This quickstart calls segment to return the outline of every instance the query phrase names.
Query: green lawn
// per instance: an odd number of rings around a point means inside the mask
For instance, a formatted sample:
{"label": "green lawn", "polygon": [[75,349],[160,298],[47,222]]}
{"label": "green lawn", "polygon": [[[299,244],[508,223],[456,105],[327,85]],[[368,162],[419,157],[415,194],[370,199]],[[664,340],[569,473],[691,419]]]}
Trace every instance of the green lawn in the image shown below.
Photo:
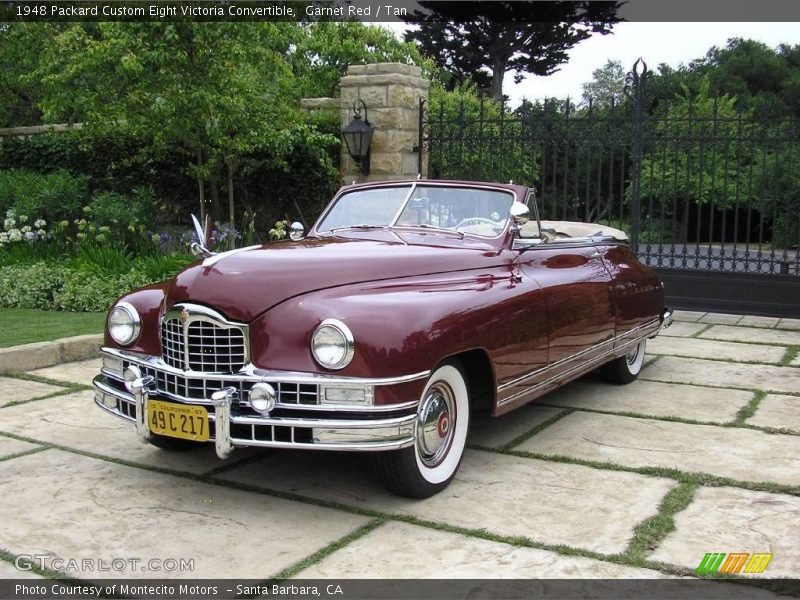
{"label": "green lawn", "polygon": [[0,347],[7,347],[22,344],[57,339],[71,336],[94,333],[102,333],[106,313],[88,313],[45,311],[29,309],[0,309]]}

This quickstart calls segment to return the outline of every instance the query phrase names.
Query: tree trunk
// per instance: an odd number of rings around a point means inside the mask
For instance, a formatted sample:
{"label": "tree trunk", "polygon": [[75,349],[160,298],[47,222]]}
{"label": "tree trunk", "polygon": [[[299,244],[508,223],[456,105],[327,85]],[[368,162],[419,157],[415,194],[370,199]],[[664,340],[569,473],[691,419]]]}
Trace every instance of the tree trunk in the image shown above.
{"label": "tree trunk", "polygon": [[200,219],[201,223],[205,222],[206,209],[205,188],[202,174],[203,170],[203,161],[202,150],[198,148],[197,155],[197,176],[199,193],[200,207]]}
{"label": "tree trunk", "polygon": [[492,69],[491,98],[497,102],[503,102],[503,82],[506,69],[507,61],[501,57],[495,57]]}
{"label": "tree trunk", "polygon": [[227,168],[227,183],[228,201],[229,221],[233,227],[234,221],[234,181],[233,174],[234,176],[233,168],[230,162],[226,162]]}

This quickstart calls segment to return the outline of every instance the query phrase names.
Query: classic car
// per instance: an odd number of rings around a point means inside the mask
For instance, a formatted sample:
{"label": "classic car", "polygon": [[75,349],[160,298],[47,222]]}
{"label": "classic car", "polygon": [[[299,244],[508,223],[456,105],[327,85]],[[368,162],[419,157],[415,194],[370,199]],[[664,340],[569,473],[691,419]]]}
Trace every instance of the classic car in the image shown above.
{"label": "classic car", "polygon": [[201,258],[169,281],[123,295],[108,314],[101,374],[94,379],[96,405],[134,424],[140,440],[167,450],[181,450],[212,442],[220,458],[228,457],[236,446],[372,452],[383,485],[397,494],[423,499],[447,487],[460,467],[474,410],[501,416],[596,368],[613,383],[634,381],[643,366],[646,341],[672,322],[659,277],[635,258],[622,231],[598,224],[540,220],[532,187],[459,181],[410,180],[343,186],[305,237],[301,224],[292,225],[290,240],[218,253],[209,251],[205,232],[194,219],[198,239],[192,250]]}

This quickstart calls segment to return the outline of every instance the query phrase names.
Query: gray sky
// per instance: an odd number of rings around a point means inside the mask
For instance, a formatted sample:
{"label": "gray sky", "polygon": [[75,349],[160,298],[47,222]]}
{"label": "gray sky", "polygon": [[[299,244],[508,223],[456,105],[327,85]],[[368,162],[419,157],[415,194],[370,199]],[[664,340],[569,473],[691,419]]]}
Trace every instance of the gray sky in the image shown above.
{"label": "gray sky", "polygon": [[[580,99],[581,84],[591,80],[593,70],[602,67],[608,59],[619,60],[628,69],[640,55],[652,70],[662,62],[674,67],[705,55],[706,51],[714,45],[724,46],[731,37],[743,37],[761,41],[771,47],[776,47],[779,43],[800,44],[800,23],[705,22],[701,23],[627,22],[617,24],[609,36],[596,35],[576,45],[570,53],[570,60],[552,75],[545,77],[528,76],[519,84],[513,83],[513,73],[507,73],[504,84],[504,91],[510,98],[512,107],[518,105],[523,97],[533,100],[549,97]],[[404,24],[384,24],[397,32],[404,30]]]}

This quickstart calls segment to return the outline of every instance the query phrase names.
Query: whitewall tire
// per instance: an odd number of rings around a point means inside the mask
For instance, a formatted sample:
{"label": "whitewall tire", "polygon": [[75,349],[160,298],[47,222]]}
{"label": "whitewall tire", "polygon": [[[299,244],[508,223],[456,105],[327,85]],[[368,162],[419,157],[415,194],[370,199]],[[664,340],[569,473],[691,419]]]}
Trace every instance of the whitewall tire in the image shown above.
{"label": "whitewall tire", "polygon": [[628,353],[613,360],[602,367],[600,371],[604,378],[611,382],[621,384],[626,384],[635,380],[641,371],[644,363],[646,348],[646,340],[643,339],[638,343],[632,346]]}
{"label": "whitewall tire", "polygon": [[415,445],[401,450],[376,454],[376,465],[380,476],[387,489],[399,495],[415,498],[427,498],[447,487],[454,477],[460,465],[464,452],[469,428],[470,416],[469,389],[460,363],[453,361],[440,365],[430,377],[421,396],[415,429]]}

